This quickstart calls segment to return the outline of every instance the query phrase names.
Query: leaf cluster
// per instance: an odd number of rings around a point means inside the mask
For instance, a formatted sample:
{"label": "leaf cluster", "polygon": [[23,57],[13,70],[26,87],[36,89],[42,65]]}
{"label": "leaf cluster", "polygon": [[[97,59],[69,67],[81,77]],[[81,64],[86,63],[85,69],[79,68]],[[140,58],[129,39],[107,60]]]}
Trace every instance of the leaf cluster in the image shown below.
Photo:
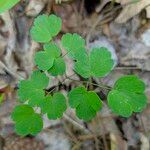
{"label": "leaf cluster", "polygon": [[[61,39],[61,46],[57,44],[54,40],[55,36],[61,31],[62,22],[60,18],[54,15],[41,15],[36,18],[30,31],[32,39],[35,41],[43,44],[43,50],[36,52],[34,59],[35,65],[37,66],[37,70],[33,72],[29,79],[20,81],[19,86],[18,92],[19,102],[23,103],[15,107],[12,113],[12,118],[15,123],[15,129],[18,134],[24,136],[30,134],[35,135],[41,131],[43,127],[43,123],[42,116],[46,114],[49,119],[57,119],[62,117],[68,106],[75,110],[77,117],[86,121],[88,121],[95,117],[97,112],[102,109],[103,102],[95,91],[89,89],[83,85],[73,88],[66,97],[60,92],[48,92],[47,86],[51,83],[49,76],[57,76],[64,75],[66,71],[66,66],[64,58],[62,55],[61,47],[65,49],[68,57],[74,61],[74,71],[80,76],[84,79],[84,83],[93,84],[87,80],[94,78],[100,78],[104,77],[110,73],[114,66],[114,62],[112,56],[110,52],[107,48],[103,47],[98,47],[90,49],[86,48],[85,40],[79,35],[75,33],[74,34],[68,33],[64,34]],[[106,88],[110,90],[109,91],[107,100],[109,108],[116,114],[125,117],[129,117],[135,112],[141,112],[147,103],[147,99],[144,93],[145,89],[145,83],[136,76],[132,75],[128,75],[120,78],[116,82],[112,88]],[[98,85],[98,87],[104,88],[107,86]]]}

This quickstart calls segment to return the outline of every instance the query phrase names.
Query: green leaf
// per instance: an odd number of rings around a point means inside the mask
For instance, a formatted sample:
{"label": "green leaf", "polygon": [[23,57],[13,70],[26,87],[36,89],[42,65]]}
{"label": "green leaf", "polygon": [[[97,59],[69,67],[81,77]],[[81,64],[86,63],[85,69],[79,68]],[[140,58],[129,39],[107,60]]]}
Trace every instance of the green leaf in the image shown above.
{"label": "green leaf", "polygon": [[87,54],[83,54],[81,58],[78,59],[74,66],[74,70],[80,75],[85,78],[89,78],[91,75],[91,69],[89,61],[89,58]]}
{"label": "green leaf", "polygon": [[38,106],[40,102],[44,99],[45,95],[45,91],[44,90],[48,85],[49,79],[45,74],[40,72],[41,71],[34,71],[32,75],[31,74],[31,79],[27,80],[24,80],[20,81],[19,86],[18,94],[20,102],[24,102],[28,101],[28,104],[32,106]]}
{"label": "green leaf", "polygon": [[4,94],[0,94],[0,104],[1,104],[4,98]]}
{"label": "green leaf", "polygon": [[137,76],[132,75],[122,76],[119,80],[117,80],[112,91],[109,92],[108,97],[108,104],[110,108],[111,108],[113,112],[119,115],[124,117],[128,117],[131,116],[133,112],[140,112],[143,110],[147,103],[147,99],[145,94],[144,93],[145,89],[145,85],[143,81],[138,78]]}
{"label": "green leaf", "polygon": [[49,15],[51,16],[45,15],[41,15],[39,16],[35,19],[33,27],[31,29],[31,36],[33,40],[37,42],[46,43],[48,42],[60,32],[62,24],[61,18],[58,17],[54,15]]}
{"label": "green leaf", "polygon": [[102,77],[106,75],[112,70],[114,63],[111,57],[111,53],[109,52],[107,48],[102,47],[100,48],[93,48],[90,54],[89,61],[90,61],[91,71],[92,76],[98,77]]}
{"label": "green leaf", "polygon": [[82,54],[82,55],[81,59],[77,60],[77,62],[75,64],[74,70],[80,75],[85,78],[89,78],[90,76],[97,77],[103,77],[107,75],[112,69],[114,64],[112,57],[111,59],[111,54],[107,49],[107,48],[102,47],[100,48],[93,48],[90,53],[89,56],[86,54]]}
{"label": "green leaf", "polygon": [[62,96],[64,95],[60,93],[56,93],[52,96],[54,97],[50,96],[45,97],[45,99],[41,102],[40,106],[43,113],[46,113],[49,119],[54,119],[61,118],[63,114],[67,107],[66,104],[66,100],[64,96]]}
{"label": "green leaf", "polygon": [[19,2],[19,0],[0,0],[0,14],[7,10],[11,8]]}
{"label": "green leaf", "polygon": [[53,67],[49,70],[48,71],[50,74],[51,72],[51,75],[55,76],[59,75],[63,75],[64,74],[66,70],[66,66],[65,62],[63,58],[59,58],[55,59]]}
{"label": "green leaf", "polygon": [[84,120],[87,121],[92,119],[101,108],[102,106],[102,102],[96,93],[92,91],[87,91],[86,88],[81,86],[82,87],[78,87],[70,91],[68,95],[69,99],[69,104],[71,107],[76,109],[76,114],[79,118]]}
{"label": "green leaf", "polygon": [[61,53],[61,51],[59,47],[55,44],[53,43],[49,43],[51,44],[45,44],[44,47],[44,51],[37,52],[35,55],[35,63],[38,67],[40,69],[44,71],[49,70],[51,67],[52,69],[53,63],[54,65],[54,60],[60,57]]}
{"label": "green leaf", "polygon": [[33,108],[28,105],[18,105],[20,106],[16,106],[13,111],[11,115],[12,120],[16,123],[15,126],[16,133],[20,135],[25,136],[29,134],[34,135],[35,135],[41,131],[43,127],[43,123],[42,119],[40,115],[34,112]]}
{"label": "green leaf", "polygon": [[63,46],[67,51],[68,52],[70,57],[76,59],[78,56],[79,55],[83,53],[85,53],[85,40],[79,35],[75,33],[73,34],[68,33],[64,35],[63,36],[61,41]]}

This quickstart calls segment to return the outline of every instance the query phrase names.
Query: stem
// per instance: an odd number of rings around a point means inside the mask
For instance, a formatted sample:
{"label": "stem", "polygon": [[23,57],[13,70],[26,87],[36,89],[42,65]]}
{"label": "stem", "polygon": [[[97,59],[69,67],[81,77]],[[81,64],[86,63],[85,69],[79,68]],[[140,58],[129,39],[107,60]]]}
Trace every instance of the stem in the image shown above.
{"label": "stem", "polygon": [[48,92],[46,93],[48,94],[52,93],[55,89],[61,85],[63,85],[66,81],[66,80],[74,75],[75,75],[75,73],[73,74],[68,77],[66,75],[66,77],[62,82],[57,85],[51,90]]}
{"label": "stem", "polygon": [[64,58],[69,52],[66,53],[62,56],[60,57]]}
{"label": "stem", "polygon": [[122,66],[124,67],[116,67],[115,70],[142,70],[138,67],[132,67],[128,66],[130,67],[126,66]]}
{"label": "stem", "polygon": [[74,126],[83,131],[87,134],[88,133],[89,133],[91,132],[82,125],[77,122],[66,114],[64,113],[63,117],[68,121],[74,125]]}
{"label": "stem", "polygon": [[52,93],[55,89],[61,85],[63,85],[65,83],[66,79],[64,81],[57,85],[51,90],[48,92],[46,93],[48,94]]}
{"label": "stem", "polygon": [[108,87],[110,86],[100,84],[92,83],[91,78],[90,81],[84,81],[76,80],[69,77],[72,77],[74,74],[71,75],[67,77],[66,75],[66,79],[65,79],[59,84],[54,87],[51,91],[47,92],[47,94],[48,94],[52,93],[55,89],[61,85],[63,85],[66,81],[67,79],[70,80],[77,82],[81,82],[86,84],[86,88],[88,89],[88,86],[91,85],[97,86],[97,87],[105,89],[109,91],[113,88],[112,87]]}
{"label": "stem", "polygon": [[67,79],[77,82],[79,82],[88,83],[88,84],[96,86],[102,88],[109,90],[113,89],[112,88],[108,86],[104,85],[100,84],[102,85],[97,84],[87,81],[82,81],[73,79],[69,77],[67,77]]}

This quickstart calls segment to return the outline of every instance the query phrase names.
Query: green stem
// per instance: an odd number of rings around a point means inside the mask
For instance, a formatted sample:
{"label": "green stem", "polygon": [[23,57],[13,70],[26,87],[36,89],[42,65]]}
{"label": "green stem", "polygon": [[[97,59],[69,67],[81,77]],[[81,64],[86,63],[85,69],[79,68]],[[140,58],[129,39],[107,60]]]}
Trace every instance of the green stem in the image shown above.
{"label": "green stem", "polygon": [[63,85],[66,81],[66,80],[71,77],[76,73],[73,74],[68,77],[66,75],[66,79],[64,79],[61,83],[57,85],[50,91],[45,94],[49,94],[52,93],[55,89],[61,85]]}
{"label": "green stem", "polygon": [[60,57],[64,58],[68,53],[69,52],[66,53],[62,56]]}
{"label": "green stem", "polygon": [[67,79],[77,82],[88,83],[88,84],[96,86],[102,88],[109,90],[113,89],[112,88],[106,85],[102,85],[101,83],[101,85],[97,84],[87,81],[82,81],[73,79],[69,77],[67,77]]}
{"label": "green stem", "polygon": [[110,86],[100,84],[92,83],[91,80],[85,81],[76,80],[69,77],[71,77],[75,74],[72,75],[67,77],[66,75],[66,79],[64,79],[61,83],[57,85],[50,91],[45,94],[49,94],[52,93],[55,89],[61,85],[63,85],[66,81],[67,79],[70,80],[77,82],[81,82],[86,84],[86,88],[88,89],[88,86],[91,85],[97,86],[97,87],[105,89],[109,91],[112,90],[112,87],[108,87]]}

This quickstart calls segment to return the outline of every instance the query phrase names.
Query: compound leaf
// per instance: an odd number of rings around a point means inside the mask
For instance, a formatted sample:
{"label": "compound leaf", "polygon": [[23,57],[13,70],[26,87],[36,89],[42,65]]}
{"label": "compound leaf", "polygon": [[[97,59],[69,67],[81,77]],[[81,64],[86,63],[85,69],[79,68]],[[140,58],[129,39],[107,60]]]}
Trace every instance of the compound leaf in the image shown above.
{"label": "compound leaf", "polygon": [[77,59],[77,62],[75,63],[74,70],[80,75],[85,78],[89,78],[90,76],[97,77],[103,77],[105,76],[112,70],[114,63],[111,57],[111,54],[106,48],[103,47],[99,48],[93,48],[90,53],[89,56],[85,53],[84,55],[83,53],[81,59]]}
{"label": "compound leaf", "polygon": [[141,112],[146,105],[147,103],[147,99],[144,93],[145,87],[145,83],[136,76],[132,75],[122,76],[119,80],[117,80],[112,91],[109,92],[108,97],[108,104],[110,108],[111,108],[113,112],[121,116],[125,117],[129,117],[134,112]]}
{"label": "compound leaf", "polygon": [[0,0],[0,14],[7,10],[11,8],[19,2],[19,0]]}
{"label": "compound leaf", "polygon": [[28,105],[18,105],[20,106],[16,106],[13,111],[11,115],[12,120],[16,123],[15,126],[16,133],[20,135],[25,136],[29,134],[34,135],[35,135],[41,131],[43,127],[43,123],[42,119],[40,115],[34,112],[33,108]]}
{"label": "compound leaf", "polygon": [[75,59],[76,59],[76,57],[82,53],[85,53],[85,40],[79,35],[75,33],[73,34],[68,33],[64,35],[63,36],[61,41],[63,46],[67,51],[69,54],[69,56]]}
{"label": "compound leaf", "polygon": [[44,71],[48,70],[53,66],[54,62],[54,60],[60,56],[61,55],[61,51],[59,47],[55,44],[53,43],[49,43],[51,44],[45,44],[44,47],[44,51],[37,52],[35,55],[35,63],[38,67],[40,69]]}
{"label": "compound leaf", "polygon": [[40,106],[43,113],[46,113],[49,119],[54,119],[61,118],[63,114],[67,107],[66,104],[66,100],[63,94],[59,93],[55,93],[52,98],[52,96],[49,96],[45,97],[45,99],[41,102]]}
{"label": "compound leaf", "polygon": [[20,80],[18,93],[19,99],[22,102],[28,101],[28,104],[32,106],[38,106],[40,102],[44,99],[45,95],[44,89],[48,86],[49,79],[45,74],[40,72],[41,71],[34,71],[32,75],[31,74],[31,79],[27,80],[22,80],[21,82]]}
{"label": "compound leaf", "polygon": [[54,15],[49,15],[51,16],[45,15],[41,15],[39,16],[35,19],[33,27],[31,29],[31,36],[33,40],[37,42],[46,43],[48,42],[55,36],[60,32],[62,24],[61,18],[58,17]]}
{"label": "compound leaf", "polygon": [[76,114],[79,118],[84,120],[87,121],[92,119],[96,114],[99,109],[101,109],[102,105],[102,102],[96,93],[92,91],[87,91],[86,88],[81,86],[82,87],[78,87],[70,91],[68,95],[69,99],[69,104],[71,107],[76,109]]}

